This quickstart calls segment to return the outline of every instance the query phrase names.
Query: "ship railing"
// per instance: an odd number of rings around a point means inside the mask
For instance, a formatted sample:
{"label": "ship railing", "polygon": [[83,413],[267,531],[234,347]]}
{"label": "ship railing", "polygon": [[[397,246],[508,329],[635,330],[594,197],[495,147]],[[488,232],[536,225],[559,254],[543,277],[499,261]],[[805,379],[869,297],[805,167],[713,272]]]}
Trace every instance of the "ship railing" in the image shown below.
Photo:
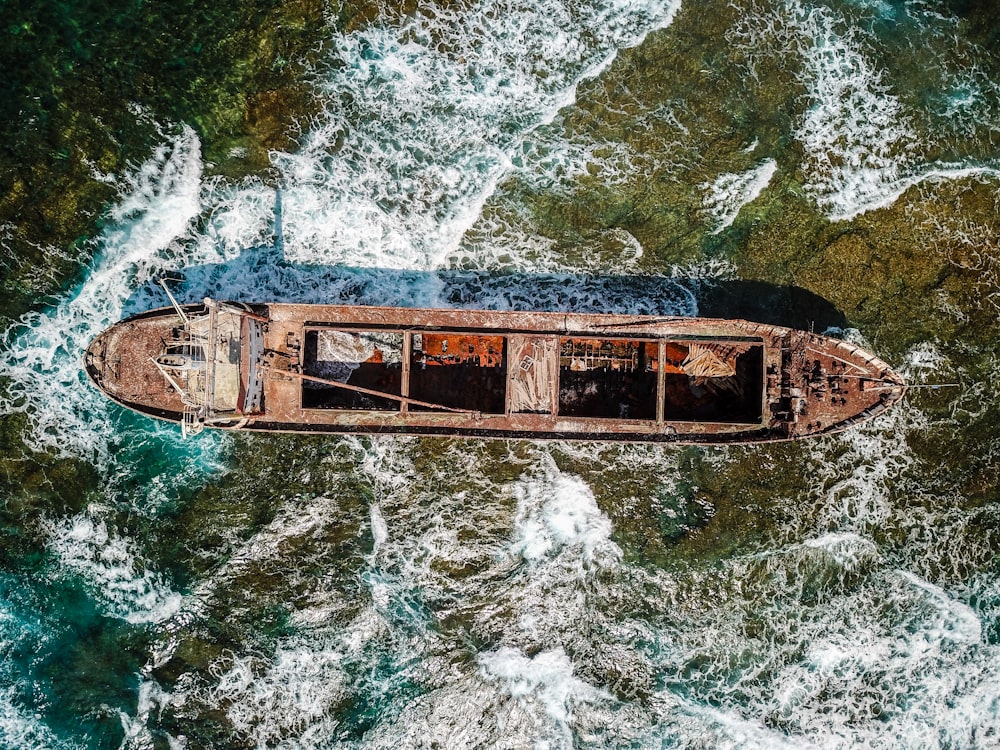
{"label": "ship railing", "polygon": [[202,410],[186,405],[183,411],[181,424],[183,437],[200,433],[204,427],[204,419],[202,415]]}

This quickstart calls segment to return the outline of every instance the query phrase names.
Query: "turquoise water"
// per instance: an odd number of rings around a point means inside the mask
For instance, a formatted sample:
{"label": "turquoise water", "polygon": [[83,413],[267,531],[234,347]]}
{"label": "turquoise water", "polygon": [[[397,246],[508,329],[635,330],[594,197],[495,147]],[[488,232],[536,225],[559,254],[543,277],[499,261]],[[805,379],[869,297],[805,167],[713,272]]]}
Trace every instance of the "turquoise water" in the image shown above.
{"label": "turquoise water", "polygon": [[[13,748],[644,747],[709,748],[988,748],[1000,743],[1000,629],[997,362],[999,58],[991,13],[961,3],[770,0],[623,3],[485,2],[397,7],[300,3],[159,13],[159,6],[49,7],[49,22],[5,5],[8,68],[26,71],[7,92],[30,116],[17,136],[30,145],[1,204],[0,267],[9,296],[1,349],[0,746]],[[202,297],[742,316],[835,331],[883,356],[917,385],[956,383],[957,387],[914,390],[898,408],[845,434],[790,446],[696,448],[430,439],[201,435],[194,439],[113,406],[87,383],[79,358],[90,338],[123,315],[167,302],[153,281],[166,273],[183,301]],[[122,104],[79,94],[126,69],[148,77],[119,82]],[[72,224],[63,213],[98,201],[100,221]],[[54,156],[44,121],[74,123]],[[24,49],[51,66],[42,77]]]}

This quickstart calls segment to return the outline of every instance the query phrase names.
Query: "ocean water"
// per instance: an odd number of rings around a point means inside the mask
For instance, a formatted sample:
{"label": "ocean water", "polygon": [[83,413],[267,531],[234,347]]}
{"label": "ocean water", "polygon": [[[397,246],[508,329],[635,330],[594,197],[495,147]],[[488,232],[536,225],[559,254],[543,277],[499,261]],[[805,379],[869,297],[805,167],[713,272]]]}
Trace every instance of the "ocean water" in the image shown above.
{"label": "ocean water", "polygon": [[[1000,412],[998,400],[1000,50],[989,9],[933,0],[469,1],[330,7],[304,80],[319,106],[300,115],[295,148],[271,150],[268,168],[237,177],[208,160],[198,123],[163,119],[146,157],[114,173],[92,172],[116,190],[73,278],[6,326],[0,349],[4,513],[0,514],[0,748],[250,748],[1000,748]],[[99,396],[82,374],[81,353],[91,338],[121,316],[167,302],[154,281],[171,276],[178,297],[678,314],[740,315],[824,328],[871,348],[918,385],[896,409],[844,434],[793,445],[715,448],[398,438],[201,435],[182,441],[179,430],[128,413]]]}

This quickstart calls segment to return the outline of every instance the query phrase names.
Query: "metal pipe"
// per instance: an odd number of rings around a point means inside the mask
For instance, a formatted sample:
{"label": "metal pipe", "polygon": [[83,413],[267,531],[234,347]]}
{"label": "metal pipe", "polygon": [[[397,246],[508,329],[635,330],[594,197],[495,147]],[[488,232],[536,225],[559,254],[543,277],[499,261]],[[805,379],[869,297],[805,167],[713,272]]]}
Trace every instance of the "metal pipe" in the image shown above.
{"label": "metal pipe", "polygon": [[181,307],[168,288],[163,277],[159,277],[159,282],[168,297],[172,305],[185,325],[188,324],[189,320]]}

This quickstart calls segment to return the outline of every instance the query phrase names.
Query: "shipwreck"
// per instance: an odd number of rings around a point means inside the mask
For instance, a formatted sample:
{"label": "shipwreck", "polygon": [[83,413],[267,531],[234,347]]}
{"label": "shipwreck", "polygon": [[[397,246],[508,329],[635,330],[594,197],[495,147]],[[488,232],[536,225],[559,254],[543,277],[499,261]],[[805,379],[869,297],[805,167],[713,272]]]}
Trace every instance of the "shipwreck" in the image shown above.
{"label": "shipwreck", "polygon": [[249,304],[211,300],[183,307],[172,300],[174,306],[140,313],[115,324],[95,338],[83,357],[87,375],[111,400],[143,414],[179,424],[186,436],[207,427],[233,430],[327,433],[383,433],[504,438],[610,440],[686,443],[745,443],[794,439],[840,431],[881,413],[904,396],[907,384],[887,363],[849,342],[811,332],[739,320],[626,315],[271,303]]}

